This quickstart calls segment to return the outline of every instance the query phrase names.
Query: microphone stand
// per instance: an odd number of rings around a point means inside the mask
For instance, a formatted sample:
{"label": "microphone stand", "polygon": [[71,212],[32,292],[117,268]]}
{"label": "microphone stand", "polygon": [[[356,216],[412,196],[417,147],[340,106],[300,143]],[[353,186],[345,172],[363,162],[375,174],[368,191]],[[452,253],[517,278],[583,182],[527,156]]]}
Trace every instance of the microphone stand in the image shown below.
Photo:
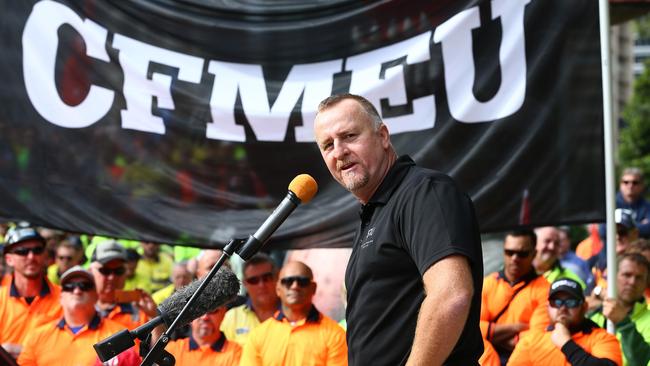
{"label": "microphone stand", "polygon": [[240,248],[246,241],[246,239],[231,239],[229,243],[224,247],[222,255],[210,271],[204,278],[196,291],[187,302],[171,324],[157,341],[153,348],[151,348],[141,364],[141,366],[152,366],[155,362],[162,366],[172,366],[176,363],[174,357],[166,351],[164,349],[171,339],[170,336],[177,327],[180,320],[187,311],[191,305],[193,305],[198,297],[204,290],[207,285],[222,266],[226,259],[230,258],[234,253],[238,252]]}

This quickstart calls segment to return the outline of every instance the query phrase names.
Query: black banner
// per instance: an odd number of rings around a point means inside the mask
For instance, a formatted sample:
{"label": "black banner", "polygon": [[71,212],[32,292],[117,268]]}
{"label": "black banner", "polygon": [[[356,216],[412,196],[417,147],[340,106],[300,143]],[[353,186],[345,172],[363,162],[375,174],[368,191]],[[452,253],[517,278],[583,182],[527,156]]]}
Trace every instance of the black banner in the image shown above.
{"label": "black banner", "polygon": [[318,102],[331,94],[346,92],[364,95],[378,107],[390,131],[398,154],[409,154],[421,165],[449,173],[474,199],[482,231],[497,231],[521,225],[563,224],[599,221],[604,218],[604,182],[600,64],[597,4],[590,0],[395,1],[365,2],[346,0],[297,4],[292,2],[115,1],[3,1],[0,31],[4,51],[0,54],[0,216],[72,231],[177,244],[220,246],[230,238],[251,235],[285,195],[291,178],[303,172],[312,175],[320,185],[315,200],[298,208],[272,238],[274,248],[348,247],[357,221],[358,203],[331,178],[313,141],[313,120]]}

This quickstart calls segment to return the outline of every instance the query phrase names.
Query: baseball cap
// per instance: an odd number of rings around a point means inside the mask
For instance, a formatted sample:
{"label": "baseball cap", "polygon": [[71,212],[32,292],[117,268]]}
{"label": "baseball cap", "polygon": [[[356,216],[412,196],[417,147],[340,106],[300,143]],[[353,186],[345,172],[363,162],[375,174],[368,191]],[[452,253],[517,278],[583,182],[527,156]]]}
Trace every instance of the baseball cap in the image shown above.
{"label": "baseball cap", "polygon": [[23,227],[17,226],[9,229],[6,233],[4,239],[4,250],[5,252],[11,247],[22,242],[30,240],[36,240],[41,242],[43,246],[45,246],[45,242],[44,238],[40,235],[36,229],[32,227]]}
{"label": "baseball cap", "polygon": [[119,259],[126,261],[127,259],[127,254],[125,248],[116,241],[111,239],[102,242],[98,244],[94,252],[92,257],[92,261],[96,261],[102,264],[105,264],[112,260]]}
{"label": "baseball cap", "polygon": [[563,292],[568,294],[577,299],[583,300],[585,299],[582,288],[580,284],[574,280],[567,278],[562,278],[553,282],[550,287],[549,295],[549,299],[553,298],[557,293]]}
{"label": "baseball cap", "polygon": [[62,274],[60,281],[61,285],[63,285],[73,278],[81,277],[86,279],[90,281],[90,282],[94,284],[94,279],[92,275],[89,271],[78,265],[72,267]]}
{"label": "baseball cap", "polygon": [[615,210],[615,221],[617,225],[621,225],[629,230],[637,227],[634,220],[634,215],[632,210],[619,208]]}

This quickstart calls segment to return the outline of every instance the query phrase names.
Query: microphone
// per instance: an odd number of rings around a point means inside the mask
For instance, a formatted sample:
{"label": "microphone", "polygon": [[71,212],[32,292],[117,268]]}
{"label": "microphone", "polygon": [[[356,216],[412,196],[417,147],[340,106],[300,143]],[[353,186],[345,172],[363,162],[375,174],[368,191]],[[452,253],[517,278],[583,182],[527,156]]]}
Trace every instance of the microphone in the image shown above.
{"label": "microphone", "polygon": [[245,262],[256,253],[276,230],[286,219],[300,203],[307,203],[312,199],[318,190],[318,186],[315,180],[309,174],[300,174],[293,179],[289,185],[287,195],[283,200],[253,235],[250,235],[246,243],[236,252]]}
{"label": "microphone", "polygon": [[[191,297],[199,287],[203,280],[199,279],[178,290],[160,304],[157,310],[159,315],[132,331],[125,329],[93,345],[101,361],[106,362],[129,348],[133,347],[135,338],[143,340],[154,328],[164,323],[168,328]],[[193,304],[183,315],[178,325],[182,326],[207,313],[211,312],[233,300],[239,292],[239,281],[234,273],[228,267],[222,267],[207,284],[203,291],[197,298]]]}

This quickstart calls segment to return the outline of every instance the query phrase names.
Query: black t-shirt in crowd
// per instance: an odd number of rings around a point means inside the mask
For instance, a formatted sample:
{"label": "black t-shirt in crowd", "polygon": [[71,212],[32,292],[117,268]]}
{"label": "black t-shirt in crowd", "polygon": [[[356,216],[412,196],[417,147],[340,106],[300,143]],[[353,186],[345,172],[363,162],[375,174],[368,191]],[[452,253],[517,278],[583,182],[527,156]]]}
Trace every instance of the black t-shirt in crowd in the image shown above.
{"label": "black t-shirt in crowd", "polygon": [[444,365],[477,365],[483,349],[479,323],[483,268],[480,236],[472,202],[466,194],[460,192],[450,177],[435,171],[418,167],[407,155],[399,158],[369,202],[362,207],[360,228],[356,235],[345,278],[348,295],[347,319],[348,329],[349,365],[380,365],[392,366],[405,364],[412,346],[419,309],[424,298],[423,275],[432,264],[452,254],[458,254],[467,257],[471,267],[474,290],[469,317],[458,342]]}

